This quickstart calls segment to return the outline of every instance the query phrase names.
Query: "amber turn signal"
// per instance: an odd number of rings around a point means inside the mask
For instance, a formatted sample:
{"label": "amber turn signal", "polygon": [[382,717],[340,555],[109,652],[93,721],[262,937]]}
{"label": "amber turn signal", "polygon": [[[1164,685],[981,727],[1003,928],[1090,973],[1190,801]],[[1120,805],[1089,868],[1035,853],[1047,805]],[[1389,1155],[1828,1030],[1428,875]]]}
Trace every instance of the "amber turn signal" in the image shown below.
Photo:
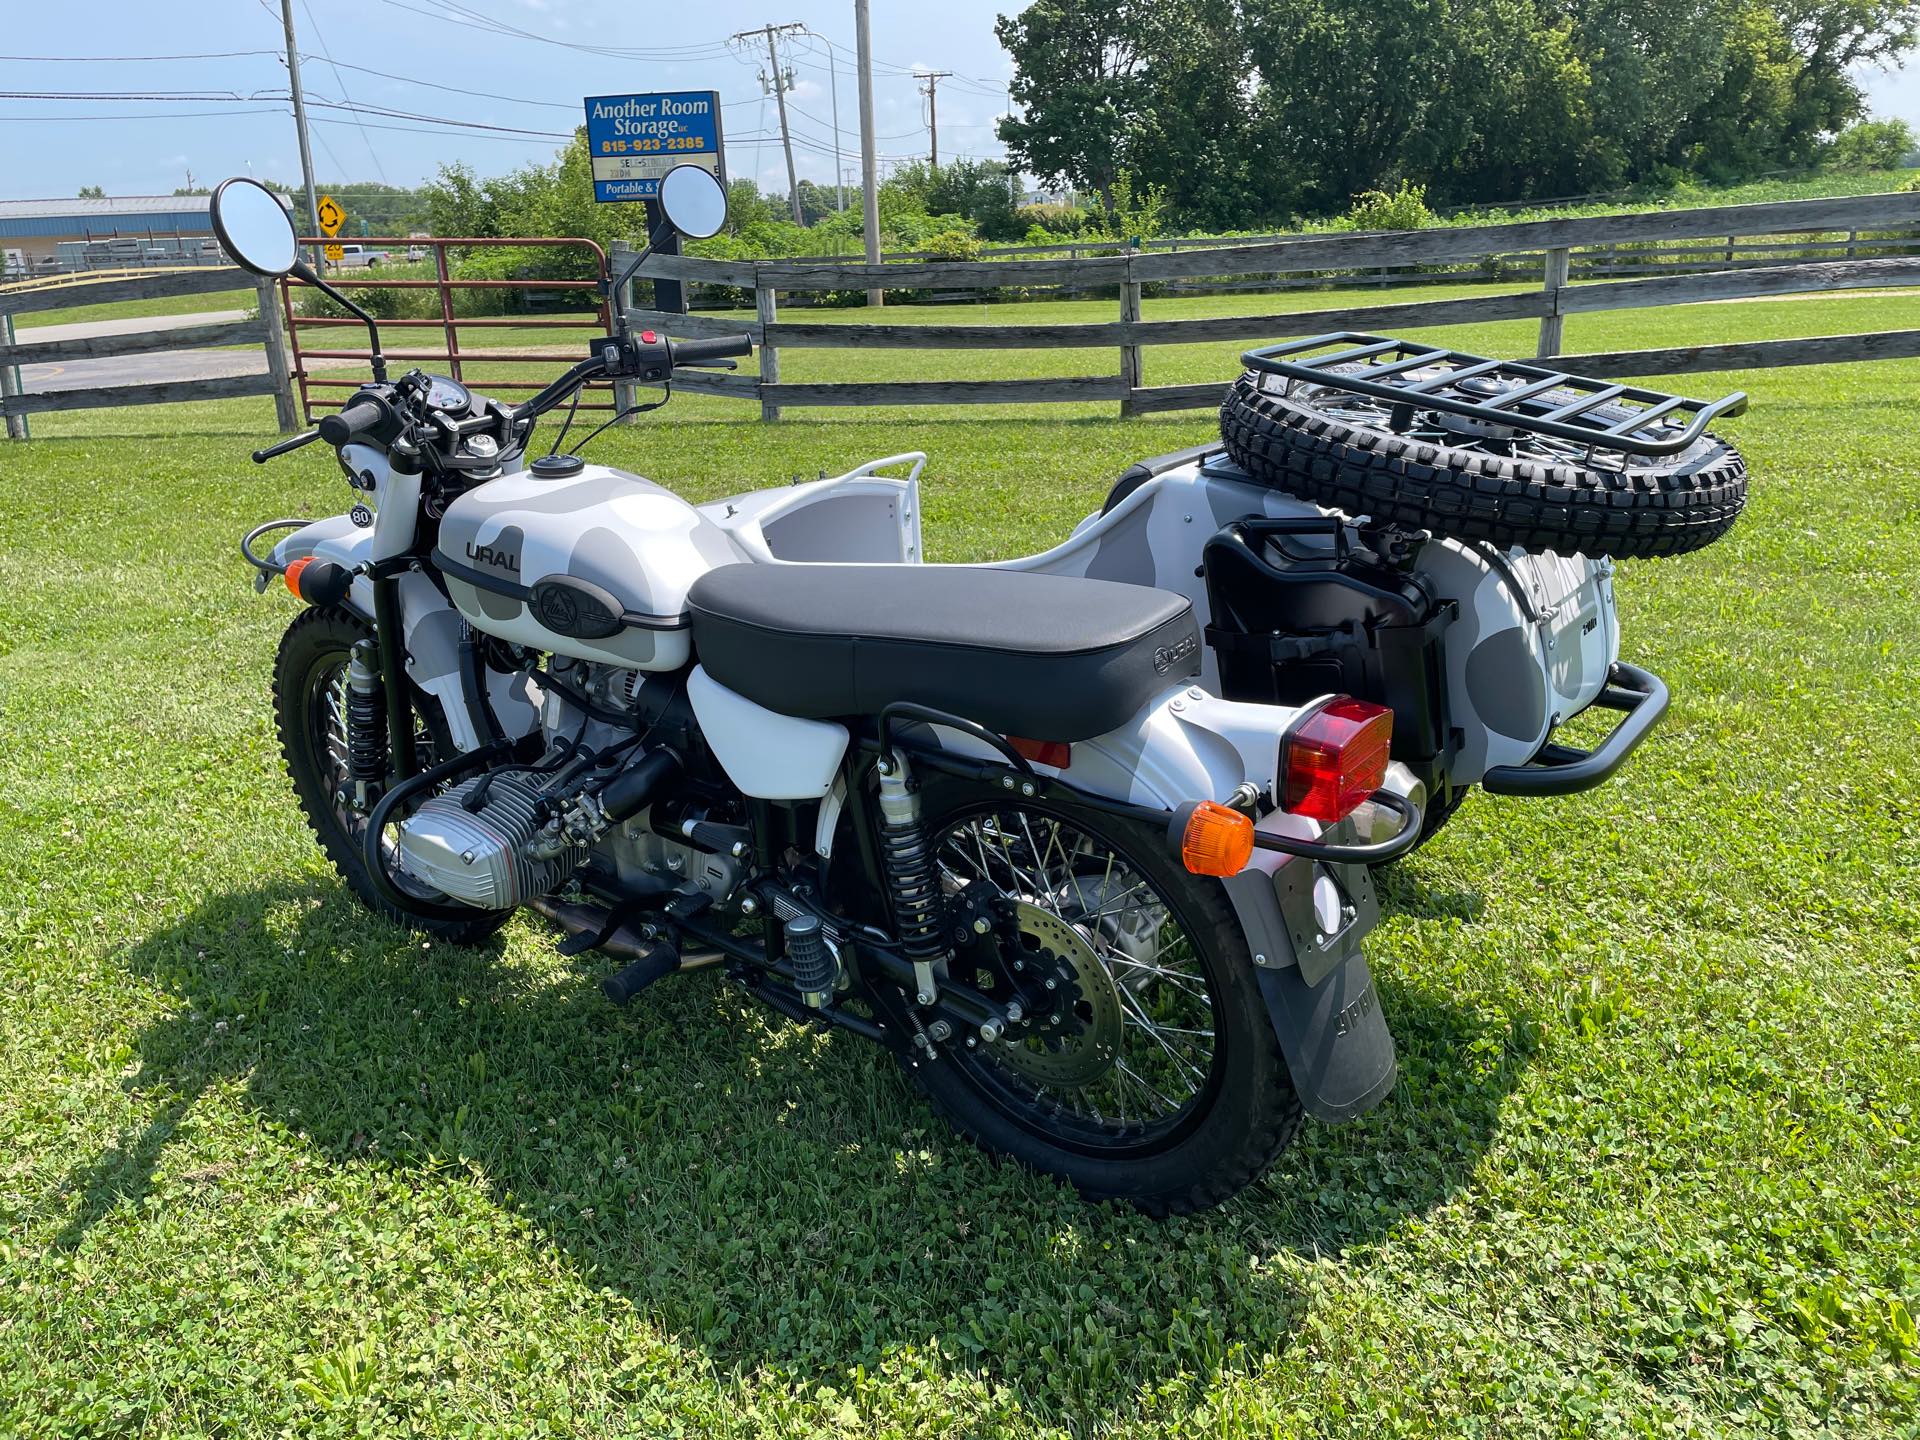
{"label": "amber turn signal", "polygon": [[299,599],[301,595],[299,583],[301,575],[312,562],[314,557],[310,555],[293,560],[286,568],[282,577],[289,591]]}
{"label": "amber turn signal", "polygon": [[1169,835],[1177,844],[1182,863],[1189,872],[1197,875],[1228,876],[1239,873],[1248,864],[1254,848],[1254,825],[1248,815],[1208,799],[1182,807],[1174,813]]}

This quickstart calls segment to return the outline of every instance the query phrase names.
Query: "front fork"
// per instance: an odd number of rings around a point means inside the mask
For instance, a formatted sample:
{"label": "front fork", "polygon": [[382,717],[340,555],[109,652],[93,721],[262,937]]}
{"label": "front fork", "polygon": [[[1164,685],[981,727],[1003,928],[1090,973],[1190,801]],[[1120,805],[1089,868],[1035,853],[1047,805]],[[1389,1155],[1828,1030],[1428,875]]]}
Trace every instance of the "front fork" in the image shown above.
{"label": "front fork", "polygon": [[398,593],[399,574],[379,565],[371,578],[375,633],[381,684],[384,690],[386,721],[392,762],[391,779],[394,784],[412,777],[418,769],[414,743],[414,726],[405,667],[405,638]]}

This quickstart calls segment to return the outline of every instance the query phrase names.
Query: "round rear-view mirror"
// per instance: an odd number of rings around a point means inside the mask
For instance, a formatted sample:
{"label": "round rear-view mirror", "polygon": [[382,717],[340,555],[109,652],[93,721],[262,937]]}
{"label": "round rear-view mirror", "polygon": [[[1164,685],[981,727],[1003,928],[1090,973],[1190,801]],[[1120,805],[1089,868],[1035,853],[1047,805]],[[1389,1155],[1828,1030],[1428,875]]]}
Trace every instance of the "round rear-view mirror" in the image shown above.
{"label": "round rear-view mirror", "polygon": [[211,197],[210,216],[213,229],[227,255],[241,267],[257,275],[276,277],[290,272],[298,260],[297,236],[290,213],[279,197],[257,181],[244,177],[234,177],[222,182]]}
{"label": "round rear-view mirror", "polygon": [[659,186],[659,203],[668,222],[684,236],[694,239],[709,238],[723,229],[727,214],[727,193],[717,178],[705,168],[689,163],[676,166],[665,175]]}

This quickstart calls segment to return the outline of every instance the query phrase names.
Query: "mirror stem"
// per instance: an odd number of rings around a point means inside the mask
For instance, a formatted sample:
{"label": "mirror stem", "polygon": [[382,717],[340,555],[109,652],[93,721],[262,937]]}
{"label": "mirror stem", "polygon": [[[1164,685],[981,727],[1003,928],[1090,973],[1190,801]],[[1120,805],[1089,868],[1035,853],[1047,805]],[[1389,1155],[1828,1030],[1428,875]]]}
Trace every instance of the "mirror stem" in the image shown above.
{"label": "mirror stem", "polygon": [[364,322],[368,329],[371,355],[370,360],[373,378],[376,383],[385,383],[388,379],[386,364],[381,348],[380,337],[376,320],[362,307],[324,279],[305,261],[296,261],[289,272],[316,288]]}
{"label": "mirror stem", "polygon": [[626,312],[621,303],[622,293],[645,260],[672,229],[671,223],[663,217],[649,234],[644,244],[618,278],[611,282],[608,299],[613,316],[615,334],[624,334],[626,329]]}

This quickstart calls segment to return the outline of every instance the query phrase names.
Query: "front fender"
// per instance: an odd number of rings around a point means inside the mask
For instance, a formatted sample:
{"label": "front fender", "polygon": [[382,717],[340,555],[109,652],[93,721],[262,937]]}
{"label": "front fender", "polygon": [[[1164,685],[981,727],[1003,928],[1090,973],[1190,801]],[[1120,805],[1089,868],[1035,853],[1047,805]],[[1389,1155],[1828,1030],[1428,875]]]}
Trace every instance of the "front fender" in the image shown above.
{"label": "front fender", "polygon": [[[476,749],[483,740],[466,704],[459,661],[461,617],[426,575],[414,572],[400,575],[398,587],[408,674],[416,687],[439,702],[453,743],[462,751]],[[272,562],[282,569],[293,561],[311,556],[329,560],[351,570],[373,560],[375,531],[357,526],[348,514],[319,519],[284,536],[271,551]],[[504,732],[511,736],[527,734],[538,720],[538,711],[523,689],[522,679],[488,671],[488,697]],[[343,604],[370,625],[373,621],[372,585],[364,575],[356,574]]]}

